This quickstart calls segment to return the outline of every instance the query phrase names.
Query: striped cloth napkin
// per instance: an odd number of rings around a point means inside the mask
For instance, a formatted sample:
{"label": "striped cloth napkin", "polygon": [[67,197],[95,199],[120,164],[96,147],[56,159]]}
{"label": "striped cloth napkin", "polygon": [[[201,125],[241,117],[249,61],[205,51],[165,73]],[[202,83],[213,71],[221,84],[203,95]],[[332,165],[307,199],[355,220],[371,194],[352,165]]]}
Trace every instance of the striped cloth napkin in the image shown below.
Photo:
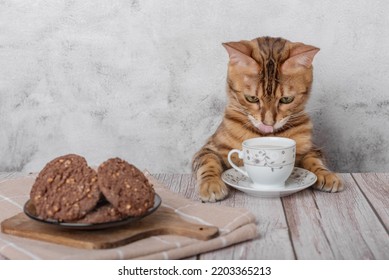
{"label": "striped cloth napkin", "polygon": [[[247,209],[226,207],[213,204],[207,204],[187,199],[171,191],[147,172],[145,173],[162,199],[162,206],[172,209],[183,219],[192,223],[216,226],[219,230],[219,237],[204,241],[182,236],[164,235],[149,237],[123,246],[110,249],[81,249],[0,233],[0,258],[13,259],[99,259],[180,259],[190,257],[202,253],[215,250],[257,237],[255,218]],[[12,179],[0,181],[0,222],[23,211],[23,205],[29,198],[29,192],[35,179],[34,175]]]}

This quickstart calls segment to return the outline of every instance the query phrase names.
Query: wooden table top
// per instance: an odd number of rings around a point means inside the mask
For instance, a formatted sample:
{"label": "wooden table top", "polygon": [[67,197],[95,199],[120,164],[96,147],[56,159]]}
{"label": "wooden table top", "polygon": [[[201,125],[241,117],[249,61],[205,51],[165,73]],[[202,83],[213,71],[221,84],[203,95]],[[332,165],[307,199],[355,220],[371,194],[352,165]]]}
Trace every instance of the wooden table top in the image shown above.
{"label": "wooden table top", "polygon": [[[340,193],[325,193],[309,188],[295,194],[281,198],[265,198],[253,197],[232,189],[228,198],[214,204],[234,207],[242,207],[248,209],[256,216],[259,235],[256,239],[204,254],[198,255],[193,259],[342,259],[389,259],[389,173],[341,173],[346,189]],[[164,183],[173,191],[189,199],[199,200],[195,186],[195,181],[191,174],[153,174],[157,179]],[[17,173],[4,173],[0,174],[0,180],[17,177]]]}

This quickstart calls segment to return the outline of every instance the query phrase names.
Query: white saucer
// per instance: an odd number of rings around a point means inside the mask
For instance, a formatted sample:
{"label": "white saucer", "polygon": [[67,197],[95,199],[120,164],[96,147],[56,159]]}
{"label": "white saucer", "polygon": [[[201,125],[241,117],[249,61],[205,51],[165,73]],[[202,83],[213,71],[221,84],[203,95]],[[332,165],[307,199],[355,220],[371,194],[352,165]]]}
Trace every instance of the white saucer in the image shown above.
{"label": "white saucer", "polygon": [[229,185],[241,191],[253,196],[262,197],[281,197],[293,194],[306,188],[312,185],[316,182],[317,178],[315,174],[305,169],[301,168],[295,167],[292,172],[291,176],[286,180],[285,187],[273,188],[253,188],[253,183],[250,178],[240,173],[232,168],[227,170],[223,173],[221,177],[224,182]]}

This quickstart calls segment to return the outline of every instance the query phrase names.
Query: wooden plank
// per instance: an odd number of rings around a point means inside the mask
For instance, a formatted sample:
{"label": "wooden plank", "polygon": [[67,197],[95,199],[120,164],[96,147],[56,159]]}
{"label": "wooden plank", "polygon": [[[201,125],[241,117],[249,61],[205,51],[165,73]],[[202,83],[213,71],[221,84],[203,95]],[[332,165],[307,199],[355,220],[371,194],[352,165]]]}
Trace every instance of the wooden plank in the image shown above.
{"label": "wooden plank", "polygon": [[389,228],[389,173],[363,173],[365,174],[357,173],[351,174],[355,180],[363,193],[369,202],[371,206],[378,216],[388,232]]}
{"label": "wooden plank", "polygon": [[[324,234],[327,239],[333,253],[335,259],[389,259],[389,240],[387,232],[365,198],[355,181],[350,174],[340,174],[344,181],[345,185],[345,191],[332,194],[318,191],[314,191],[313,193],[317,206],[317,214],[320,219],[320,225]],[[305,236],[292,236],[292,239],[301,238]],[[296,255],[300,251],[295,245]]]}
{"label": "wooden plank", "polygon": [[155,178],[164,184],[165,184],[168,189],[183,196],[184,197],[190,199],[194,201],[200,201],[195,186],[195,181],[192,175],[190,174],[153,174],[154,178]]}
{"label": "wooden plank", "polygon": [[242,192],[231,189],[229,197],[221,202],[215,203],[218,204],[233,207],[240,207],[248,209],[257,217],[257,229],[260,236],[256,239],[208,253],[202,254],[199,259],[295,259],[295,255],[293,249],[289,236],[287,225],[281,201],[279,198],[262,198],[249,196]]}
{"label": "wooden plank", "polygon": [[168,183],[167,186],[172,192],[182,195],[180,196],[183,196],[183,188],[181,188],[181,183],[182,175],[180,174],[167,174],[167,175],[170,179],[169,185]]}
{"label": "wooden plank", "polygon": [[183,195],[189,199],[196,201],[201,201],[199,196],[198,194],[198,190],[197,190],[195,177],[191,174],[184,174],[181,181],[181,187],[183,190]]}
{"label": "wooden plank", "polygon": [[[215,206],[219,205],[223,205],[231,207],[241,207],[249,209],[258,217],[258,226],[259,238],[243,243],[200,255],[198,259],[294,259],[294,253],[290,241],[282,204],[280,199],[268,199],[253,197],[247,195],[241,192],[231,189],[230,196],[225,200],[214,203]],[[186,197],[195,201],[199,201],[195,184],[195,180],[191,174],[185,174],[180,176],[173,174],[165,174],[157,179],[166,184],[169,189]]]}
{"label": "wooden plank", "polygon": [[172,179],[172,175],[174,174],[152,174],[152,176],[162,183],[165,184],[170,190],[170,187],[169,186]]}
{"label": "wooden plank", "polygon": [[321,215],[317,207],[313,192],[315,192],[310,188],[296,194],[282,198],[289,228],[295,252],[298,259],[334,259],[335,257],[324,231],[321,219]]}

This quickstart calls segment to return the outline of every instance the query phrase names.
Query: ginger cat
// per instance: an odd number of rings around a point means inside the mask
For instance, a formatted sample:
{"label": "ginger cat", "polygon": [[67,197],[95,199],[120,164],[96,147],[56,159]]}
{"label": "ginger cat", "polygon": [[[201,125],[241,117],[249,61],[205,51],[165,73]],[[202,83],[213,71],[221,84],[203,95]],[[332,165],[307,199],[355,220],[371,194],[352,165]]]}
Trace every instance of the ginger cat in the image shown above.
{"label": "ginger cat", "polygon": [[[317,181],[313,188],[329,192],[335,192],[343,190],[343,185],[339,177],[327,169],[321,152],[312,142],[312,122],[304,109],[309,97],[313,77],[312,62],[319,49],[313,46],[291,42],[281,38],[261,37],[249,41],[231,42],[223,44],[229,55],[227,82],[227,93],[228,103],[225,109],[224,117],[219,127],[206,143],[194,156],[192,164],[192,169],[196,177],[200,198],[204,201],[214,202],[225,198],[228,193],[228,188],[221,179],[222,172],[230,167],[226,157],[231,149],[241,149],[241,143],[248,138],[267,136],[276,136],[292,138],[296,141],[296,166],[304,168],[316,174]],[[242,161],[235,157],[233,161],[242,165]]]}

